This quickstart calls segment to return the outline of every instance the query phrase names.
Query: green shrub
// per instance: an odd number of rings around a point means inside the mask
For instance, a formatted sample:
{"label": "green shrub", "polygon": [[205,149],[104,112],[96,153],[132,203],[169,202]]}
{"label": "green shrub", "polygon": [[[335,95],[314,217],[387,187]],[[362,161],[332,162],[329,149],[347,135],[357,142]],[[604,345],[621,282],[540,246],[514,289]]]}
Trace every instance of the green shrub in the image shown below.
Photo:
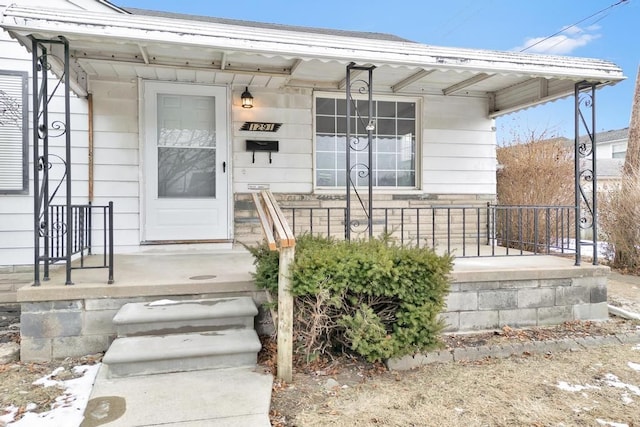
{"label": "green shrub", "polygon": [[[384,238],[370,241],[346,242],[306,235],[298,239],[295,259],[290,271],[292,292],[295,298],[295,316],[294,329],[299,347],[307,356],[328,351],[351,351],[371,361],[410,354],[438,346],[438,336],[444,326],[438,317],[443,308],[449,288],[448,275],[452,267],[452,259],[448,256],[439,256],[429,249],[401,248]],[[266,247],[252,250],[256,258],[256,284],[270,290],[277,289],[277,256],[264,253]]]}

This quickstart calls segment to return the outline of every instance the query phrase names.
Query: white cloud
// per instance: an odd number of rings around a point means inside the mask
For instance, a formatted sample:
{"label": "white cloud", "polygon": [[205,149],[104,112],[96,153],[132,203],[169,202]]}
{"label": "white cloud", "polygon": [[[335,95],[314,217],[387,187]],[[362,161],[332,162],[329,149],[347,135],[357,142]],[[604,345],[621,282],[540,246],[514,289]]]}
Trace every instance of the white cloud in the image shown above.
{"label": "white cloud", "polygon": [[542,37],[526,38],[524,44],[513,49],[518,52],[526,49],[527,52],[536,53],[559,54],[568,54],[572,52],[576,49],[582,47],[599,38],[600,34],[594,33],[601,27],[597,26],[591,26],[585,29],[575,26],[563,28],[562,33],[548,38]]}

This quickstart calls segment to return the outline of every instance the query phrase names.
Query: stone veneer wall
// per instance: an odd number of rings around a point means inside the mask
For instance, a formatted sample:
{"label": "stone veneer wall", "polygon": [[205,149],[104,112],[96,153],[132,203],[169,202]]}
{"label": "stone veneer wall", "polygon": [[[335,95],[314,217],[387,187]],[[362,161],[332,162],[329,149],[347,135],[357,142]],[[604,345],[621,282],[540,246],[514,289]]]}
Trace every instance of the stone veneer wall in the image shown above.
{"label": "stone veneer wall", "polygon": [[602,321],[608,319],[607,286],[608,267],[594,267],[586,268],[574,267],[558,271],[519,271],[515,270],[498,272],[491,275],[503,277],[480,278],[472,279],[469,274],[460,275],[451,286],[451,291],[447,298],[447,307],[441,316],[447,325],[446,332],[465,332],[496,329],[506,326],[517,328],[558,324],[574,320],[591,320]]}
{"label": "stone veneer wall", "polygon": [[[165,299],[180,300],[213,298],[235,296],[239,293],[227,294],[216,293],[211,295],[165,296],[126,298],[93,298],[55,301],[21,302],[21,361],[47,361],[69,357],[77,357],[106,351],[116,336],[116,328],[112,321],[118,310],[127,303],[147,302]],[[251,292],[242,294],[252,296],[260,311],[256,319],[256,329],[259,334],[269,334],[274,331],[267,311],[263,308],[266,298],[264,292]]]}
{"label": "stone veneer wall", "polygon": [[[388,230],[399,239],[401,227],[404,227],[404,241],[414,241],[418,238],[417,223],[419,223],[420,240],[427,239],[429,243],[441,247],[447,244],[447,228],[451,225],[451,244],[461,244],[463,232],[468,243],[475,243],[478,225],[477,211],[480,216],[480,234],[482,239],[486,239],[487,203],[496,201],[494,196],[470,195],[391,194],[374,193],[374,208],[388,208]],[[327,224],[326,208],[344,208],[346,203],[344,194],[286,194],[276,193],[275,196],[292,226],[294,226],[289,207],[301,208],[297,215],[294,232],[298,235],[310,230],[309,214],[304,208],[324,208],[314,212],[314,232],[326,234]],[[250,193],[235,193],[234,198],[234,219],[235,241],[247,244],[253,244],[262,240],[262,232],[252,198]],[[344,219],[339,212],[335,210],[330,221],[330,234],[337,238],[344,238]],[[384,213],[374,211],[374,234],[382,233],[384,229]],[[358,201],[353,198],[352,203],[352,218],[366,222]],[[432,207],[450,207],[452,211],[437,210],[435,214],[435,233],[432,233],[434,219],[430,210],[423,210],[418,220],[416,208],[429,208]],[[461,206],[471,208],[466,211],[463,229],[463,216]],[[409,210],[402,217],[401,208],[414,208]]]}

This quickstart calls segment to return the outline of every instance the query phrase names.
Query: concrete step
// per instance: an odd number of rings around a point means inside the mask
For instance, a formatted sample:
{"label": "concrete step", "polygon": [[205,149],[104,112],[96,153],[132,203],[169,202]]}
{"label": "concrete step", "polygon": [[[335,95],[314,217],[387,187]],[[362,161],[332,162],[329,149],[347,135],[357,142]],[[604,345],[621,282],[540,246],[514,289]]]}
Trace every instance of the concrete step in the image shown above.
{"label": "concrete step", "polygon": [[148,303],[130,303],[123,306],[114,317],[113,322],[116,327],[118,337],[179,334],[208,331],[216,331],[230,329],[251,329],[254,325],[254,317],[259,313],[251,297],[236,297],[234,298],[225,298],[179,301],[165,300]]}
{"label": "concrete step", "polygon": [[110,377],[119,377],[212,369],[217,369],[254,366],[257,362],[257,354],[262,346],[254,329],[241,329],[212,332],[201,332],[197,333],[117,338],[112,344],[103,358],[103,362],[109,366]]}

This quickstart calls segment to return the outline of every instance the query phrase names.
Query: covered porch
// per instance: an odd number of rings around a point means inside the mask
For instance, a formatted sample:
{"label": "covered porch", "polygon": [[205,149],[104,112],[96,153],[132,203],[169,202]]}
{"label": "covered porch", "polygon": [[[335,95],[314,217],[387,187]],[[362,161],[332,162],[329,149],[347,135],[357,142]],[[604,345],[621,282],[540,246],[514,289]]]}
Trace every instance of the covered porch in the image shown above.
{"label": "covered porch", "polygon": [[[339,232],[349,236],[356,224],[366,224],[368,234],[400,230],[399,240],[420,242],[427,234],[436,249],[459,247],[458,256],[482,256],[483,247],[501,241],[520,252],[568,248],[568,241],[581,233],[577,226],[594,225],[595,200],[586,200],[594,169],[577,161],[591,155],[595,117],[595,89],[624,80],[621,69],[607,61],[427,46],[386,34],[309,29],[135,10],[123,15],[10,6],[3,13],[2,26],[33,53],[34,72],[51,69],[65,86],[64,145],[54,146],[57,153],[64,148],[66,224],[67,249],[73,245],[72,198],[105,205],[113,200],[113,224],[109,224],[114,253],[144,252],[144,244],[193,241],[216,242],[246,241],[256,227],[246,202],[252,192],[266,188],[275,192],[295,223],[295,210],[306,206],[341,207],[335,220],[327,217],[327,225],[337,222]],[[561,233],[524,236],[518,224],[515,232],[499,233],[496,226],[501,221],[491,203],[495,203],[495,117],[567,96],[576,97],[576,202]],[[165,200],[176,196],[171,191],[161,194],[160,153],[179,149],[158,143],[161,125],[154,121],[157,96],[194,97],[206,89],[215,101],[217,141],[210,165],[187,173],[192,182],[205,179],[216,204],[185,205],[201,193],[180,194],[179,202]],[[47,220],[48,204],[61,204],[62,193],[49,192],[48,176],[41,166],[59,162],[48,157],[46,145],[53,132],[38,132],[61,122],[41,123],[42,99],[49,99],[43,76],[41,89],[34,78],[34,196],[35,265],[58,260],[47,251],[46,241],[56,225]],[[88,102],[86,179],[84,159],[70,158],[77,141],[70,126],[69,90]],[[71,194],[75,170],[89,190]],[[243,108],[242,93],[253,91],[252,108]],[[545,230],[552,223],[536,214],[535,218]],[[380,98],[380,114],[373,114],[373,98]],[[185,231],[189,224],[205,218],[208,222]],[[369,195],[351,202],[352,192]],[[590,135],[588,143],[579,142],[581,133]],[[263,156],[255,146],[271,147]],[[362,148],[366,145],[370,153],[367,162]],[[77,282],[67,272],[67,284]],[[69,265],[72,253],[63,256]],[[322,141],[333,140],[331,148]],[[169,224],[171,231],[159,230]]]}

